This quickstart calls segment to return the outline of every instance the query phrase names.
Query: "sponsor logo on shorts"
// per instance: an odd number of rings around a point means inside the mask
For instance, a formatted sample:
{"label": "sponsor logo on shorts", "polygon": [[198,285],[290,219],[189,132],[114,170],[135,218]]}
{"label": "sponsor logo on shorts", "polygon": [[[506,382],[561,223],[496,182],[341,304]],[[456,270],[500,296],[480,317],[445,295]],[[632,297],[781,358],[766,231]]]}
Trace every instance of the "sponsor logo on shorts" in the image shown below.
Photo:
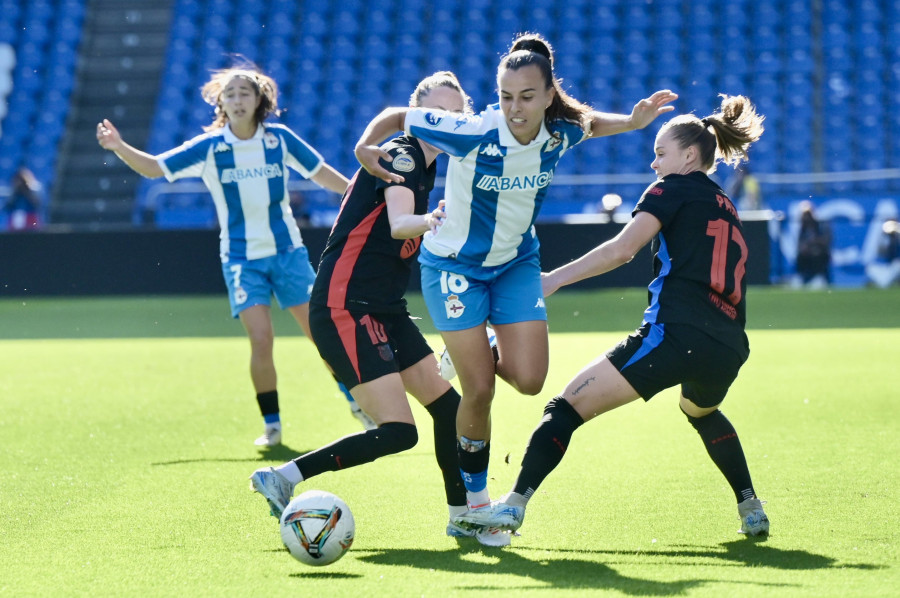
{"label": "sponsor logo on shorts", "polygon": [[545,304],[544,299],[543,297],[539,297],[536,303],[535,308],[545,308]]}

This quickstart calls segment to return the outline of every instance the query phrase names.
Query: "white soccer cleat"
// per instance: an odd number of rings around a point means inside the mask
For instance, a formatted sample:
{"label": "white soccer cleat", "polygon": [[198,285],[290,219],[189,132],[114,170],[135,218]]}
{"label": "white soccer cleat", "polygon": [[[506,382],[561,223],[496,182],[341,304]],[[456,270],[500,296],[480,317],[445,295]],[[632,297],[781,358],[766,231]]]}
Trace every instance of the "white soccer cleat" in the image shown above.
{"label": "white soccer cleat", "polygon": [[738,532],[750,536],[769,535],[770,523],[762,507],[764,503],[757,498],[750,498],[738,504],[739,516],[743,525]]}
{"label": "white soccer cleat", "polygon": [[469,510],[464,513],[453,518],[453,522],[462,527],[472,529],[482,529],[495,528],[500,530],[513,532],[521,526],[524,520],[525,506],[515,506],[505,503],[502,499],[498,501],[492,501],[490,504]]}
{"label": "white soccer cleat", "polygon": [[506,532],[494,527],[480,529],[475,532],[475,537],[480,544],[490,547],[502,547],[510,545],[511,541],[511,533]]}
{"label": "white soccer cleat", "polygon": [[273,447],[281,444],[282,436],[282,432],[280,427],[268,426],[264,429],[264,434],[255,440],[254,443],[256,446],[269,447]]}
{"label": "white soccer cleat", "polygon": [[[439,361],[439,371],[442,378],[449,381],[456,377],[456,370],[448,351],[445,346],[441,353]],[[496,353],[497,341],[495,332],[490,326],[486,326],[486,332],[490,347],[495,356],[494,358],[496,362]]]}
{"label": "white soccer cleat", "polygon": [[351,413],[363,426],[365,430],[372,430],[378,427],[374,420],[367,414],[362,409],[354,400],[351,404]]}
{"label": "white soccer cleat", "polygon": [[251,489],[263,495],[269,505],[271,514],[279,519],[292,498],[294,485],[272,467],[257,469],[250,477]]}
{"label": "white soccer cleat", "polygon": [[449,520],[446,529],[446,535],[450,537],[462,538],[463,537],[474,537],[476,534],[476,530],[463,527]]}

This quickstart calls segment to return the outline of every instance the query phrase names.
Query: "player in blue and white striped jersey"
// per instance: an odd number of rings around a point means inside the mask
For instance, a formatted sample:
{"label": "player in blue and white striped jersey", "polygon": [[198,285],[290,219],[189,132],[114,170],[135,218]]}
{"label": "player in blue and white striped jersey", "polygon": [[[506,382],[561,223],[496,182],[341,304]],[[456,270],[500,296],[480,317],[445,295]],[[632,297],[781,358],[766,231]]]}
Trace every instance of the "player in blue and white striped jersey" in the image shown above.
{"label": "player in blue and white striped jersey", "polygon": [[[264,433],[255,443],[261,446],[274,446],[281,442],[280,412],[273,354],[273,330],[270,308],[273,293],[282,309],[289,310],[309,338],[308,303],[315,274],[289,206],[288,167],[333,192],[343,194],[349,180],[325,162],[319,153],[285,126],[263,122],[271,114],[278,114],[277,87],[272,79],[253,68],[233,68],[217,71],[202,89],[203,98],[216,107],[216,118],[203,134],[159,156],[148,155],[124,142],[114,125],[108,119],[97,125],[97,139],[101,146],[113,152],[139,174],[152,178],[164,176],[171,181],[186,177],[201,177],[213,196],[221,229],[220,253],[233,316],[241,319],[251,342],[250,369],[258,403],[265,422]],[[375,427],[340,383],[354,413],[366,427]]]}
{"label": "player in blue and white striped jersey", "polygon": [[[566,95],[553,72],[553,54],[549,43],[538,34],[520,35],[500,62],[497,78],[501,101],[476,116],[459,116],[433,110],[389,108],[372,120],[356,146],[357,157],[368,171],[387,180],[397,179],[377,164],[384,154],[374,145],[396,130],[404,130],[451,155],[447,173],[446,220],[438,232],[426,233],[420,257],[423,295],[461,382],[462,394],[458,423],[460,465],[472,505],[489,502],[486,486],[490,435],[490,409],[495,387],[495,373],[524,394],[534,395],[541,391],[549,365],[546,314],[540,280],[539,244],[533,227],[559,159],[569,148],[587,139],[643,128],[661,114],[674,109],[667,105],[678,96],[665,89],[637,103],[630,115],[602,114]],[[487,320],[495,329],[497,346],[494,354],[485,332]]]}

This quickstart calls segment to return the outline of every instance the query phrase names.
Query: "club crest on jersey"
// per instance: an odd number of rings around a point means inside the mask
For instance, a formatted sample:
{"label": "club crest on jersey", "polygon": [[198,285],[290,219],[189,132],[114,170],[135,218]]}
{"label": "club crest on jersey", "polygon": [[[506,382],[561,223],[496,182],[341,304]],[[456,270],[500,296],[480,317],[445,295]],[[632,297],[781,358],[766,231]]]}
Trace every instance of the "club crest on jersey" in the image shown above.
{"label": "club crest on jersey", "polygon": [[565,134],[561,132],[563,138],[559,138],[555,136],[551,136],[545,144],[542,152],[546,153],[551,152],[561,145],[564,139]]}
{"label": "club crest on jersey", "polygon": [[442,121],[444,117],[442,115],[430,112],[427,112],[424,116],[425,123],[430,126],[435,127],[439,125]]}
{"label": "club crest on jersey", "polygon": [[392,165],[393,169],[402,172],[410,172],[414,170],[416,166],[414,158],[408,154],[402,153],[395,156],[392,161]]}
{"label": "club crest on jersey", "polygon": [[273,149],[277,148],[279,144],[279,140],[277,136],[270,132],[266,132],[263,137],[264,144],[267,149]]}
{"label": "club crest on jersey", "polygon": [[461,317],[465,309],[465,305],[460,301],[458,295],[449,295],[445,303],[446,314],[448,319],[453,319]]}

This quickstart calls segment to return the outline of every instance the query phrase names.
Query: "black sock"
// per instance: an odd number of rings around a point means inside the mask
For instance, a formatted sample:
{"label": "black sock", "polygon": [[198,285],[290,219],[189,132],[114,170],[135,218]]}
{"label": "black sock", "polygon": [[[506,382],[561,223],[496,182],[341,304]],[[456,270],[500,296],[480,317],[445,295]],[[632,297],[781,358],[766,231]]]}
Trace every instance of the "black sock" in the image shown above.
{"label": "black sock", "polygon": [[271,420],[278,421],[279,409],[278,390],[273,390],[267,392],[257,393],[256,398],[262,415],[268,424]]}
{"label": "black sock", "polygon": [[326,446],[301,456],[293,460],[297,465],[305,480],[326,471],[335,471],[352,467],[373,461],[380,457],[410,449],[417,443],[418,437],[416,427],[412,424],[396,422],[388,422],[375,429],[346,436]]}
{"label": "black sock", "polygon": [[725,477],[734,492],[738,503],[755,496],[748,467],[743,450],[735,429],[721,411],[717,410],[703,417],[697,418],[686,415],[688,420],[699,434],[709,455]]}
{"label": "black sock", "polygon": [[561,461],[566,451],[573,433],[584,421],[574,408],[563,397],[555,397],[546,405],[543,418],[532,435],[523,458],[522,466],[513,491],[530,498],[545,478]]}
{"label": "black sock", "polygon": [[466,493],[460,473],[456,445],[456,419],[460,397],[456,390],[451,387],[447,392],[426,407],[433,420],[433,425],[435,456],[442,473],[448,505],[457,506],[466,506]]}

